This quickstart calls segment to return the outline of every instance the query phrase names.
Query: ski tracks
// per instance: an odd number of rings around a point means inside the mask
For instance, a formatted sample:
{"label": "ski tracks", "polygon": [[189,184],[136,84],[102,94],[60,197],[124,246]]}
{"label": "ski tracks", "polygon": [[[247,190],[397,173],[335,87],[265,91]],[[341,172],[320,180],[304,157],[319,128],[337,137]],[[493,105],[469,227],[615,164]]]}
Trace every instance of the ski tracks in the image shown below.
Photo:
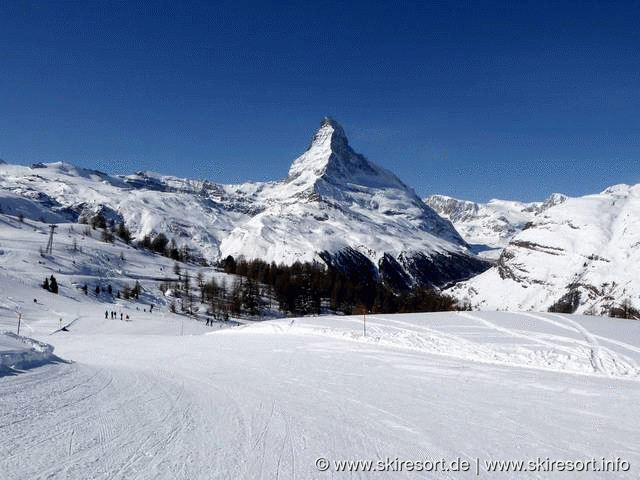
{"label": "ski tracks", "polygon": [[[464,333],[454,334],[447,332],[447,326],[426,325],[371,316],[368,321],[368,334],[366,338],[356,337],[362,341],[419,350],[429,353],[490,363],[582,373],[587,373],[631,379],[640,379],[640,367],[636,361],[620,351],[602,346],[600,340],[634,353],[640,353],[640,349],[626,343],[595,335],[577,321],[561,315],[547,314],[513,313],[509,315],[524,317],[544,322],[558,329],[579,334],[577,338],[569,334],[563,335],[552,330],[519,328],[498,324],[482,316],[466,312],[459,312],[458,317],[472,321],[485,328],[488,334],[480,334],[480,341],[466,337]],[[483,338],[495,338],[484,342]]]}
{"label": "ski tracks", "polygon": [[640,349],[619,341],[595,335],[577,321],[569,317],[556,314],[548,314],[548,317],[541,315],[523,313],[523,315],[552,324],[558,327],[572,329],[577,332],[583,337],[589,348],[589,360],[594,372],[611,376],[621,376],[640,377],[640,366],[632,359],[628,356],[610,349],[601,345],[598,339],[608,342],[636,353],[640,353]]}
{"label": "ski tracks", "polygon": [[[70,371],[62,372],[44,367],[34,370],[41,381],[36,383],[30,381],[28,372],[13,379],[21,384],[24,377],[31,398],[25,400],[18,395],[2,395],[9,412],[0,419],[0,469],[3,473],[3,479],[86,478],[188,478],[189,455],[185,448],[185,432],[193,423],[190,401],[181,385],[170,382],[152,373],[113,369],[108,371],[75,365],[63,365]],[[176,449],[184,461],[179,464],[168,460],[166,456],[176,456]],[[21,411],[22,403],[29,406],[27,415]]]}

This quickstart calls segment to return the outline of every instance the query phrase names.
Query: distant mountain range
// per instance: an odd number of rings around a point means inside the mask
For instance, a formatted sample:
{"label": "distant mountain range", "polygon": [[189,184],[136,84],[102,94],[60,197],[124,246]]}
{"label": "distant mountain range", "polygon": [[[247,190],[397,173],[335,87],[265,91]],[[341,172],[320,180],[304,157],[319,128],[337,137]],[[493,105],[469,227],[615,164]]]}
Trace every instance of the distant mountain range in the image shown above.
{"label": "distant mountain range", "polygon": [[515,235],[519,232],[540,213],[555,205],[562,203],[568,198],[562,194],[554,193],[543,202],[536,202],[526,203],[494,199],[485,204],[462,200],[440,195],[432,195],[424,199],[425,203],[433,208],[438,214],[452,222],[459,233],[481,256],[492,259],[497,259],[503,249]]}
{"label": "distant mountain range", "polygon": [[519,232],[512,236],[501,252],[494,267],[468,281],[454,286],[449,292],[479,309],[520,310],[545,310],[549,308],[572,312],[605,314],[627,302],[637,309],[640,304],[640,277],[637,272],[640,265],[640,185],[615,185],[600,193],[576,198],[566,198],[549,207],[540,209]]}

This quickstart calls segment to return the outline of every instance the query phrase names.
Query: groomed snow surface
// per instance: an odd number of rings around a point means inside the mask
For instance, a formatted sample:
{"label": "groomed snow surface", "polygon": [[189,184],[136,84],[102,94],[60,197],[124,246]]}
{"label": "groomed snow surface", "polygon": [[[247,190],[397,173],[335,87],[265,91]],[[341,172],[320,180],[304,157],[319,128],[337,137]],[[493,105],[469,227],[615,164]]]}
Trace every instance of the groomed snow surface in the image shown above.
{"label": "groomed snow surface", "polygon": [[9,332],[0,332],[0,376],[8,374],[18,369],[33,367],[56,360],[53,354],[53,346]]}
{"label": "groomed snow surface", "polygon": [[[639,478],[640,449],[638,445],[640,390],[640,322],[593,317],[547,314],[474,312],[368,316],[365,338],[362,317],[321,317],[277,320],[208,332],[201,324],[187,320],[181,327],[174,318],[139,314],[131,323],[105,319],[99,305],[86,305],[66,332],[57,330],[59,319],[46,316],[29,321],[29,335],[53,345],[61,360],[0,377],[0,471],[3,479],[151,479],[508,478]],[[345,460],[379,461],[389,470],[397,462],[454,461],[459,458],[470,465],[468,472],[417,471],[339,472],[334,462]],[[537,472],[488,473],[486,461],[531,461]],[[589,471],[544,471],[546,462],[589,462]],[[12,317],[2,314],[0,328],[11,330]],[[596,472],[604,458],[615,471]],[[320,458],[330,461],[327,471],[319,471]]]}

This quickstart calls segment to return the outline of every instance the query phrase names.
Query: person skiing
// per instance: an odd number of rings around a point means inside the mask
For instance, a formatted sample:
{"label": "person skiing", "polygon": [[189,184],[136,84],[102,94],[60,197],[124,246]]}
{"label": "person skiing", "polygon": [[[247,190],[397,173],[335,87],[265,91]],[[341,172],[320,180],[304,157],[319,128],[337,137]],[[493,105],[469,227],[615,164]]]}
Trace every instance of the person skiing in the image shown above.
{"label": "person skiing", "polygon": [[105,319],[108,319],[108,311],[105,311]]}

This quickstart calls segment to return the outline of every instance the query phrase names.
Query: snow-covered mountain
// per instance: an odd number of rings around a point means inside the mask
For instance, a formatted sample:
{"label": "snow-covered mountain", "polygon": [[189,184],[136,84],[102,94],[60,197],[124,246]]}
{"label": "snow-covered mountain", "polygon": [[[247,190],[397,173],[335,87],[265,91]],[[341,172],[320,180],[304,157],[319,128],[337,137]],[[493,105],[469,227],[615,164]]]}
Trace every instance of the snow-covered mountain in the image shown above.
{"label": "snow-covered mountain", "polygon": [[[3,480],[34,478],[115,478],[192,479],[323,478],[322,468],[344,472],[343,458],[389,463],[385,457],[434,462],[448,459],[460,466],[460,452],[480,466],[474,478],[495,479],[495,459],[561,458],[570,450],[577,460],[638,465],[640,452],[632,448],[640,423],[635,406],[640,402],[640,322],[589,316],[514,312],[447,312],[367,316],[365,331],[361,316],[332,315],[253,322],[245,318],[208,323],[205,305],[196,300],[195,315],[177,315],[172,308],[180,299],[158,286],[179,281],[173,260],[121,242],[105,243],[90,227],[59,223],[51,255],[37,252],[48,240],[48,224],[4,213],[0,215],[0,466]],[[72,215],[59,206],[51,207],[42,199],[3,197],[3,210],[27,209],[30,215]],[[218,285],[233,285],[233,277],[192,264],[181,264],[182,281],[203,274],[205,282],[214,277]],[[192,186],[168,179],[163,194],[176,193],[181,200]],[[56,275],[59,294],[43,288],[43,279]],[[625,467],[614,479],[637,479],[637,472]],[[402,479],[425,478],[425,471],[403,472]],[[135,283],[141,287],[135,299],[123,294]],[[580,478],[600,479],[602,472],[581,472]],[[637,209],[637,190],[624,211]],[[606,216],[611,206],[602,204]],[[48,167],[46,176],[58,168]]]}
{"label": "snow-covered mountain", "polygon": [[495,199],[483,204],[454,198],[442,195],[432,195],[425,198],[425,203],[431,207],[441,216],[451,221],[463,238],[482,256],[489,259],[497,260],[502,250],[516,234],[522,230],[536,215],[555,205],[563,202],[568,198],[564,195],[555,192],[543,202],[533,202],[527,203]]}
{"label": "snow-covered mountain", "polygon": [[[485,269],[485,264],[473,255],[464,241],[449,222],[441,218],[410,189],[392,173],[370,162],[351,148],[342,128],[333,120],[325,118],[306,152],[293,162],[287,178],[282,182],[258,185],[251,193],[254,204],[261,205],[263,209],[237,226],[221,243],[221,254],[288,262],[292,259],[309,261],[321,259],[330,264],[351,270],[378,271],[388,280],[398,285],[425,284],[441,284],[472,275]],[[238,191],[246,190],[247,186],[239,186]]]}
{"label": "snow-covered mountain", "polygon": [[5,212],[47,222],[74,221],[100,213],[108,220],[126,224],[136,238],[163,233],[209,261],[216,261],[229,255],[288,264],[298,261],[321,261],[346,270],[381,276],[399,287],[417,285],[440,285],[466,278],[486,269],[488,265],[474,254],[449,221],[442,218],[392,173],[370,162],[351,148],[342,128],[333,120],[325,117],[306,151],[292,164],[287,178],[281,181],[224,185],[204,181],[192,181],[145,172],[118,177],[61,163],[24,166],[0,165],[0,208]]}
{"label": "snow-covered mountain", "polygon": [[636,308],[640,307],[640,283],[637,268],[640,264],[640,184],[634,186],[616,185],[598,194],[568,199],[537,214],[521,232],[514,236],[502,252],[496,266],[469,281],[459,284],[450,291],[457,296],[468,299],[473,306],[484,309],[545,310],[551,307],[599,314],[605,313],[627,301]]}

